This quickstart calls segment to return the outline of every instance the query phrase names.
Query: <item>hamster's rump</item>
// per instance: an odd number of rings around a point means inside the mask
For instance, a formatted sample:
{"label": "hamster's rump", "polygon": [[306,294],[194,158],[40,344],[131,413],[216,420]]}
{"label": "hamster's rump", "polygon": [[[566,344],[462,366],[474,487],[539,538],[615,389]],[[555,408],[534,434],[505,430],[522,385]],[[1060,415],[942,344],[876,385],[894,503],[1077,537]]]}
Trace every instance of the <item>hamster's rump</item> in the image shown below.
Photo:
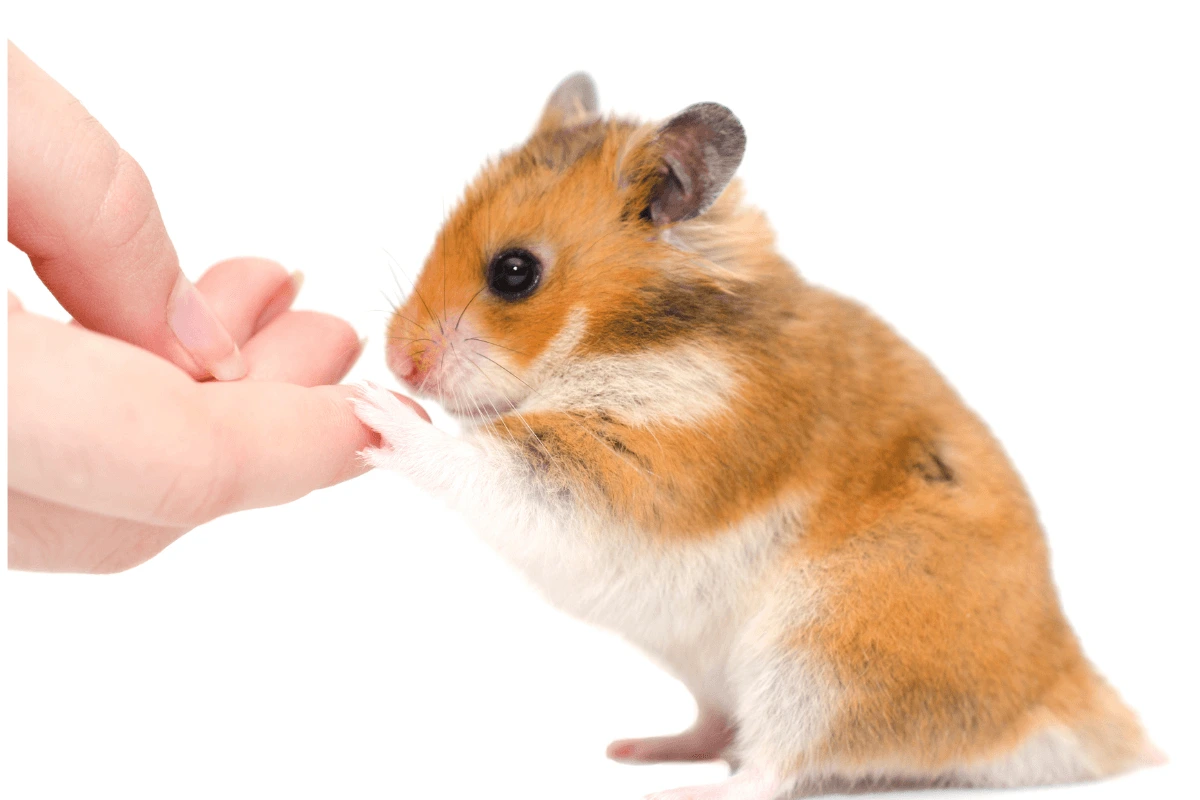
{"label": "hamster's rump", "polygon": [[798,790],[875,780],[1008,786],[1094,779],[1146,763],[1153,753],[1133,714],[1086,660],[1055,596],[1044,536],[1025,488],[996,440],[925,358],[860,305],[807,283],[778,252],[764,214],[746,205],[734,173],[747,139],[731,111],[699,103],[659,126],[599,115],[591,82],[576,75],[558,87],[528,142],[485,166],[439,234],[411,295],[389,324],[388,363],[396,376],[464,421],[462,440],[418,425],[384,398],[364,403],[363,418],[383,433],[386,446],[370,455],[377,464],[399,470],[461,509],[492,544],[559,606],[590,622],[616,630],[654,656],[691,689],[701,710],[696,729],[676,737],[620,742],[609,753],[633,761],[724,756],[739,766],[728,791],[765,799]]}

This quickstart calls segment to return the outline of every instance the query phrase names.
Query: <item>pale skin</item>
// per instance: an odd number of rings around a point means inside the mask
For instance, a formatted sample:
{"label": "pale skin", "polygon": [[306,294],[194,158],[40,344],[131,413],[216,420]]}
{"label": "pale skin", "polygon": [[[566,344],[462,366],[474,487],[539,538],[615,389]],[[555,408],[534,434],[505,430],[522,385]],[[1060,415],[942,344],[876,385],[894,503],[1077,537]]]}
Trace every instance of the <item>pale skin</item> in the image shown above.
{"label": "pale skin", "polygon": [[79,102],[9,43],[9,241],[26,254],[40,278],[74,319],[67,325],[24,310],[15,295],[8,296],[8,562],[11,569],[110,573],[141,564],[197,525],[230,512],[285,503],[367,471],[359,451],[378,443],[378,436],[356,419],[348,400],[355,390],[337,384],[361,354],[362,344],[349,324],[327,314],[289,310],[301,283],[298,276],[265,259],[241,258],[218,263],[193,285],[184,277],[145,174]]}

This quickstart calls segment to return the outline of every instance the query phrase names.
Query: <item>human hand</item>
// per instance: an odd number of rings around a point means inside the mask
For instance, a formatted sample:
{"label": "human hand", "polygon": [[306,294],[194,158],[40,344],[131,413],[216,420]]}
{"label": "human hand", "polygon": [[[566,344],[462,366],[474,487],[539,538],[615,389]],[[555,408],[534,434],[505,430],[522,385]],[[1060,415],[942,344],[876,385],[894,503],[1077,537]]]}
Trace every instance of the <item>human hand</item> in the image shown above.
{"label": "human hand", "polygon": [[232,511],[287,502],[367,470],[356,453],[379,440],[351,413],[351,388],[335,386],[357,359],[362,347],[350,325],[330,315],[289,310],[300,283],[278,265],[261,259],[235,259],[214,266],[194,286],[183,276],[145,174],[73,97],[9,44],[9,239],[28,255],[39,276],[78,324],[65,325],[25,311],[9,294],[9,564],[11,568],[111,573],[143,563],[195,525]]}

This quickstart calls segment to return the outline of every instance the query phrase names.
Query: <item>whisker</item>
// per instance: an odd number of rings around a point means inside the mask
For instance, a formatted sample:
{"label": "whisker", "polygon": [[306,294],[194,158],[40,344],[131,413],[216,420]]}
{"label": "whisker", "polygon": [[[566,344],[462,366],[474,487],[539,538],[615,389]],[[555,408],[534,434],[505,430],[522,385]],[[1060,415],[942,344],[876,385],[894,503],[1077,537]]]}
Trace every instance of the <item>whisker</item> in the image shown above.
{"label": "whisker", "polygon": [[407,323],[420,331],[424,332],[425,331],[424,327],[420,325],[406,316],[403,315],[396,311],[395,316],[401,319]]}
{"label": "whisker", "polygon": [[[410,279],[412,286],[412,292],[416,294],[430,318],[435,320],[438,324],[440,332],[444,333],[441,321],[432,311],[416,285],[415,281]],[[394,257],[385,248],[384,251],[390,259],[399,266]],[[418,325],[406,317],[402,317],[411,324]]]}
{"label": "whisker", "polygon": [[390,261],[389,265],[389,270],[394,282],[401,297],[404,297],[404,291],[402,286],[396,273],[396,267],[399,267],[398,263],[392,255],[384,248],[384,252],[388,255]]}
{"label": "whisker", "polygon": [[[491,410],[493,419],[501,425],[504,429],[508,439],[515,448],[520,448],[521,444],[516,435],[505,419],[505,416],[497,407],[494,401],[484,399]],[[473,401],[473,404],[480,416],[484,416],[482,409],[478,403]],[[548,460],[553,461],[553,456],[546,450],[546,456]],[[478,365],[474,365],[478,370]],[[486,379],[486,374],[482,373]]]}
{"label": "whisker", "polygon": [[[653,471],[642,467],[635,463],[628,457],[618,451],[583,424],[567,414],[567,419],[571,420],[576,426],[589,435],[609,451],[624,461],[635,470],[653,478],[657,477]],[[499,363],[485,355],[476,351],[474,354],[490,362],[506,372],[529,389],[532,394],[541,397],[540,393],[526,382]],[[486,374],[478,364],[474,365],[488,378]],[[520,413],[514,408],[512,412],[521,418]]]}
{"label": "whisker", "polygon": [[[391,314],[401,318],[416,329],[421,330],[421,326],[417,324],[411,319],[410,319],[400,312],[400,308],[396,307],[396,303],[392,302],[389,296],[384,294],[383,299],[389,302],[391,306]],[[388,311],[383,313],[389,313]]]}
{"label": "whisker", "polygon": [[[448,317],[446,310],[447,276],[445,256],[446,252],[446,240],[443,236],[442,261],[443,283],[443,317]],[[445,220],[446,215],[444,198],[443,201],[443,216]],[[441,326],[439,322],[439,329]]]}
{"label": "whisker", "polygon": [[387,338],[391,341],[405,341],[414,343],[417,342],[428,342],[433,343],[433,339],[425,337],[416,338],[410,337],[390,336]]}
{"label": "whisker", "polygon": [[522,355],[528,355],[523,351],[518,350],[478,337],[471,337],[463,340],[465,341],[479,341],[487,345],[510,351]]}
{"label": "whisker", "polygon": [[456,332],[465,312],[470,305],[484,290],[486,286],[479,289],[469,300],[460,312],[455,324],[454,329]]}
{"label": "whisker", "polygon": [[444,335],[444,330],[440,321],[430,308],[418,288],[414,285],[413,290],[414,290],[429,316],[437,322],[440,332]]}
{"label": "whisker", "polygon": [[[493,417],[503,426],[509,439],[516,448],[521,445],[494,403],[489,400],[488,403],[491,407],[493,413]],[[472,405],[481,421],[486,418],[478,402],[473,398],[469,398]],[[476,368],[484,378],[491,382],[489,376],[477,365],[467,359],[467,362]],[[462,364],[463,360],[457,355],[457,349],[451,349]]]}
{"label": "whisker", "polygon": [[516,375],[510,370],[489,357],[479,352],[475,352],[475,355],[485,359],[498,367],[511,376],[535,394],[539,394],[535,389],[522,379]]}
{"label": "whisker", "polygon": [[[496,404],[490,402],[493,416],[496,417],[500,424],[504,426],[504,431],[508,434],[510,439],[514,445],[518,444],[515,436],[509,427],[508,422],[505,422],[496,409]],[[487,419],[487,416],[474,397],[467,395],[468,402],[475,410],[475,416],[481,423]],[[457,348],[451,347],[450,350],[458,361],[458,363],[463,363],[463,359],[458,353]],[[455,393],[455,402],[461,409],[462,405],[462,397],[456,388]],[[486,373],[483,378],[487,378]]]}
{"label": "whisker", "polygon": [[[395,257],[390,252],[387,248],[381,248],[387,256],[389,260],[389,270],[396,286],[400,297],[402,299],[411,293],[412,289],[415,289],[415,280],[408,275]],[[403,273],[405,278],[410,284],[411,289],[406,292],[396,274],[397,268]]]}
{"label": "whisker", "polygon": [[[515,408],[507,412],[515,415],[522,423],[536,441],[549,461],[557,465],[557,462],[553,455],[543,441],[532,428],[524,417]],[[474,363],[469,357],[467,361],[473,365],[480,373],[487,380],[499,391],[503,392],[479,365]],[[514,443],[519,445],[519,441],[518,443],[514,436]],[[493,402],[493,410],[497,411]]]}
{"label": "whisker", "polygon": [[[491,408],[494,416],[504,428],[510,440],[515,447],[519,448],[521,444],[505,420],[504,415],[499,410],[493,401],[488,400],[486,401]],[[548,453],[547,458],[552,458]]]}

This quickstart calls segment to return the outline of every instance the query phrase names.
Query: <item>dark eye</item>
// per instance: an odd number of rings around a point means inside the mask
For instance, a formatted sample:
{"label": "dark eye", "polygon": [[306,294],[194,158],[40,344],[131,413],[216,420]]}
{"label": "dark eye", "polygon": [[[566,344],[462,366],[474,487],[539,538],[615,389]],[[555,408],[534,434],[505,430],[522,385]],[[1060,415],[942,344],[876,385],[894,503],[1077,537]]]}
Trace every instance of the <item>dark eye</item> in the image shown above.
{"label": "dark eye", "polygon": [[522,299],[532,293],[540,283],[542,269],[540,261],[531,253],[522,249],[511,249],[502,252],[496,256],[488,267],[487,276],[487,284],[494,294],[503,299],[511,301]]}

